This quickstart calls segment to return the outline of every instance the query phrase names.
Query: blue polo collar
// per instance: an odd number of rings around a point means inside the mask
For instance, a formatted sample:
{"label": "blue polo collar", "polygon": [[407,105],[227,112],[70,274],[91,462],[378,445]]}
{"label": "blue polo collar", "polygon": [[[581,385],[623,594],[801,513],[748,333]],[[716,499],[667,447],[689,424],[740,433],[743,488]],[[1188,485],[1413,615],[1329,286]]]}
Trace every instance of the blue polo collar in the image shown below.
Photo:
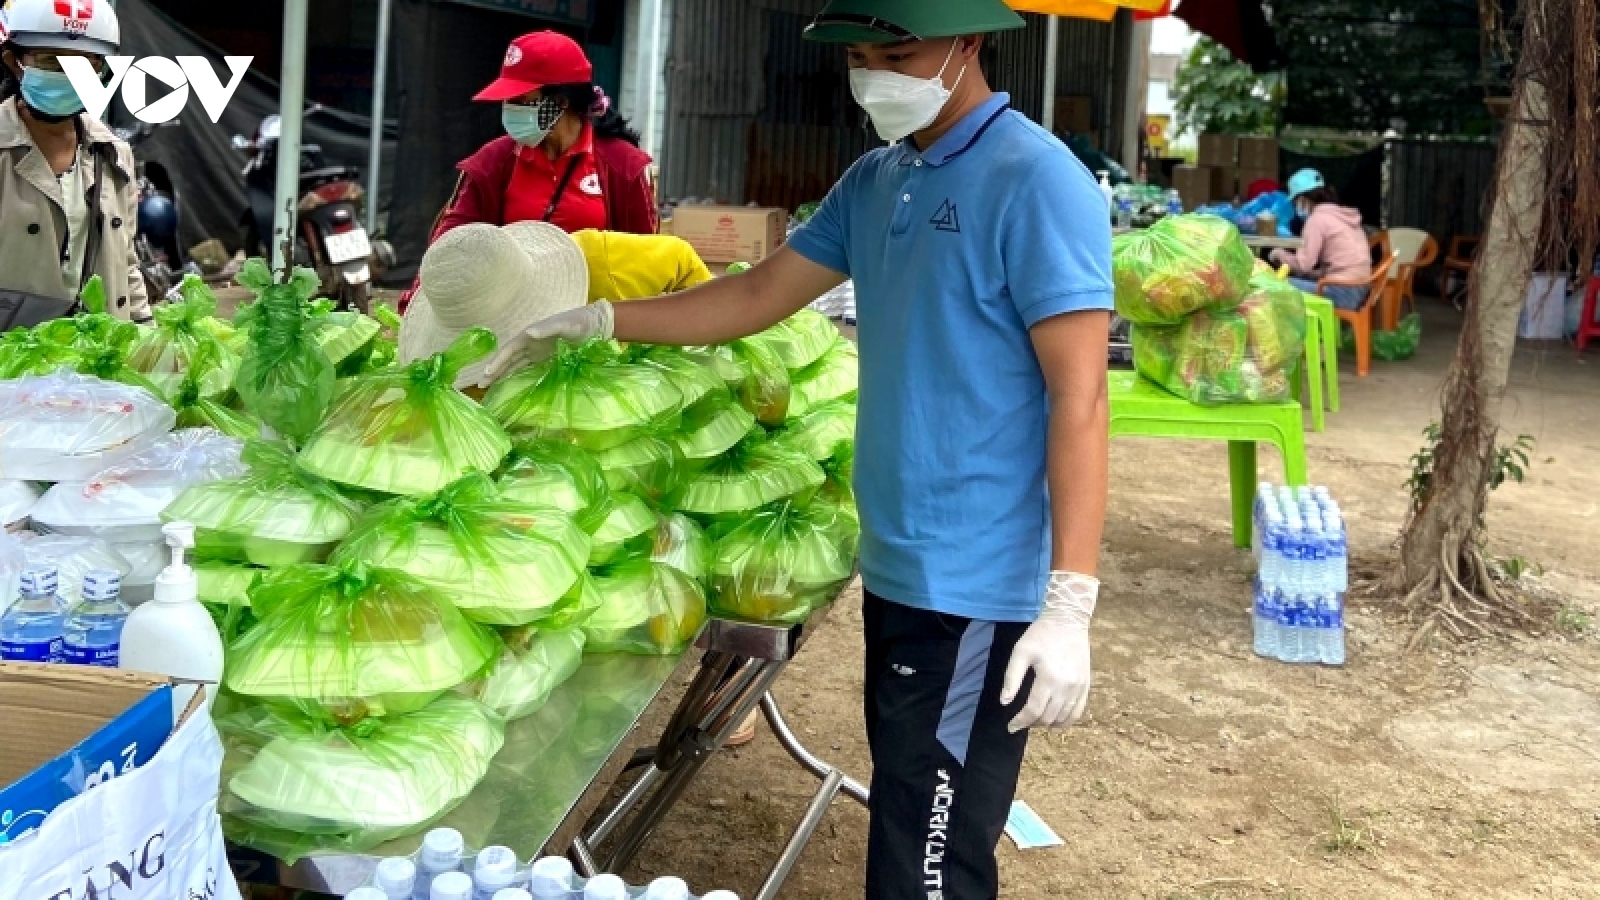
{"label": "blue polo collar", "polygon": [[925,164],[938,167],[960,156],[974,145],[1000,115],[1010,107],[1009,93],[997,92],[961,119],[926,151],[919,154],[910,138],[903,140],[900,145],[902,150],[901,165],[910,165],[920,157]]}

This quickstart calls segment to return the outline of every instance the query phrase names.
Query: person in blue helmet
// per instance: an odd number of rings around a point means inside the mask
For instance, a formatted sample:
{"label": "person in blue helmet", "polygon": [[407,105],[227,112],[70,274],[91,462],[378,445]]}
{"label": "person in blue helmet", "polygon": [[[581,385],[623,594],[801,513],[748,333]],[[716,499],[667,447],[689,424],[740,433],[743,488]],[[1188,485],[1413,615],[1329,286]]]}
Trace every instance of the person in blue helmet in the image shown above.
{"label": "person in blue helmet", "polygon": [[533,340],[595,338],[687,345],[716,344],[764,330],[851,277],[856,288],[861,365],[855,483],[862,526],[865,723],[873,764],[865,895],[872,900],[990,900],[1000,889],[995,853],[1013,798],[1030,728],[1072,725],[1084,713],[1090,686],[1089,628],[1099,589],[1096,573],[1108,483],[1107,335],[1113,296],[1110,227],[1097,181],[1061,142],[1011,107],[1009,96],[990,90],[979,59],[988,34],[1025,24],[1002,0],[831,0],[806,31],[807,39],[844,45],[852,93],[886,143],[852,164],[807,224],[755,269],[667,297],[589,306],[537,324],[490,361],[489,379],[505,373]]}
{"label": "person in blue helmet", "polygon": [[[1290,178],[1288,188],[1298,218],[1304,221],[1301,236],[1305,244],[1297,251],[1278,249],[1271,253],[1273,264],[1289,266],[1291,273],[1290,282],[1303,291],[1316,294],[1318,280],[1328,278],[1351,282],[1367,280],[1372,274],[1372,261],[1359,210],[1339,205],[1336,191],[1326,184],[1322,174],[1314,169],[1302,169]],[[1366,302],[1367,288],[1347,285],[1329,285],[1324,294],[1336,307],[1357,310]]]}

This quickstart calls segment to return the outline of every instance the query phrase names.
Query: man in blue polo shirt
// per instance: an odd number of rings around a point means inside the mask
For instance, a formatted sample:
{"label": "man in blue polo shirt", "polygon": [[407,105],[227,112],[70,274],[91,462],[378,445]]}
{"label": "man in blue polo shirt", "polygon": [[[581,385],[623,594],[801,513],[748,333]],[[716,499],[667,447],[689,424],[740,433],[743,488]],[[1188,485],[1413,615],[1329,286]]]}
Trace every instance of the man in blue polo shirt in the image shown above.
{"label": "man in blue polo shirt", "polygon": [[[527,340],[595,337],[679,345],[717,344],[764,330],[850,277],[856,282],[861,367],[855,484],[861,519],[866,651],[865,716],[874,765],[866,895],[871,900],[984,900],[998,896],[996,849],[1017,782],[1029,727],[1070,725],[1084,713],[1090,681],[1088,629],[1099,587],[1095,575],[1107,493],[1106,345],[1112,290],[1109,219],[1097,183],[1058,140],[1010,108],[1007,95],[991,92],[977,59],[985,34],[1024,25],[1000,0],[833,0],[806,31],[806,38],[847,45],[853,93],[889,146],[867,153],[841,178],[813,219],[776,253],[747,273],[664,298],[573,310],[532,327]],[[527,341],[516,341],[491,361],[490,376],[506,371]]]}

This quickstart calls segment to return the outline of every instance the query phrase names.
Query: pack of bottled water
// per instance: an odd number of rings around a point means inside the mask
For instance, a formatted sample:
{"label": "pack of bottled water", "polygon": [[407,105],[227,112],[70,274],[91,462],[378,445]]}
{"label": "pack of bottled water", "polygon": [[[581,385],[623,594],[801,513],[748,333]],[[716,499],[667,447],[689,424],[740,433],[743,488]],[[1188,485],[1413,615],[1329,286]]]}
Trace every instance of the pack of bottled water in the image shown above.
{"label": "pack of bottled water", "polygon": [[1254,510],[1254,552],[1257,562],[1253,622],[1255,654],[1285,662],[1342,665],[1345,660],[1344,600],[1348,587],[1348,536],[1342,512],[1325,487],[1289,487],[1260,484]]}
{"label": "pack of bottled water", "polygon": [[[428,831],[416,855],[381,859],[368,883],[345,896],[346,900],[696,900],[683,880],[675,877],[656,878],[648,887],[630,887],[615,875],[603,874],[590,879],[580,879],[571,863],[563,857],[544,857],[524,866],[509,847],[489,846],[474,855],[467,852],[461,833],[448,827]],[[738,900],[738,896],[728,891],[712,891],[698,900]]]}

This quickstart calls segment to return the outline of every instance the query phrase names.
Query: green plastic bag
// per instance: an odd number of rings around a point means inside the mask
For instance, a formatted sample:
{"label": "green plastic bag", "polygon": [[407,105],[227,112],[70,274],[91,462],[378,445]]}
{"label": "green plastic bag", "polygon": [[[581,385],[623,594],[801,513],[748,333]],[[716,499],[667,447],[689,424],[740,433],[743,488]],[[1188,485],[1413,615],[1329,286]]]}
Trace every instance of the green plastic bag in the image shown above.
{"label": "green plastic bag", "polygon": [[[1421,321],[1419,313],[1410,313],[1400,320],[1397,330],[1390,332],[1374,330],[1371,334],[1370,352],[1373,357],[1385,361],[1402,361],[1412,358],[1420,347],[1421,333]],[[1354,354],[1356,350],[1353,331],[1341,329],[1341,348],[1345,353]]]}
{"label": "green plastic bag", "polygon": [[288,567],[266,575],[250,596],[259,623],[230,648],[224,685],[235,694],[286,705],[324,721],[350,725],[370,717],[401,715],[422,709],[446,691],[483,675],[500,652],[500,641],[490,630],[465,618],[444,595],[404,572],[348,563],[341,567],[306,564]]}
{"label": "green plastic bag", "polygon": [[818,463],[833,457],[842,443],[854,444],[858,406],[853,398],[844,398],[813,405],[804,415],[791,419],[774,438],[803,452]]}
{"label": "green plastic bag", "polygon": [[510,462],[498,482],[502,498],[508,501],[558,509],[570,515],[581,528],[592,534],[610,512],[608,502],[610,491],[605,476],[591,454],[562,441],[531,439],[515,443]]}
{"label": "green plastic bag", "polygon": [[446,694],[418,712],[341,727],[276,707],[252,706],[219,717],[217,724],[226,752],[218,808],[227,838],[290,863],[311,852],[361,853],[390,840],[421,831],[455,807],[482,781],[505,740],[503,719],[477,701],[457,694]]}
{"label": "green plastic bag", "polygon": [[621,492],[615,492],[608,495],[605,502],[605,513],[593,533],[589,562],[590,566],[602,566],[626,556],[636,556],[649,551],[660,518],[643,500],[632,494]]}
{"label": "green plastic bag", "polygon": [[201,344],[196,350],[188,368],[181,376],[169,399],[177,414],[177,428],[210,427],[241,440],[250,440],[261,436],[261,425],[247,414],[237,411],[206,395],[206,381],[215,367],[218,350],[214,344]]}
{"label": "green plastic bag", "polygon": [[238,283],[256,292],[259,300],[239,310],[234,323],[246,331],[249,340],[235,379],[235,388],[246,410],[278,433],[303,444],[321,420],[334,394],[335,368],[317,344],[315,334],[322,320],[309,301],[321,286],[318,278],[311,269],[296,268],[289,284],[275,284],[264,260],[250,259],[237,276]]}
{"label": "green plastic bag", "polygon": [[351,561],[405,572],[452,601],[469,619],[491,625],[512,626],[534,623],[549,615],[578,581],[590,553],[590,538],[561,510],[505,500],[489,477],[473,473],[426,498],[402,498],[373,507],[331,558],[335,566]]}
{"label": "green plastic bag", "polygon": [[678,415],[683,406],[682,394],[661,368],[622,362],[622,350],[613,342],[595,340],[577,346],[559,340],[554,356],[497,382],[487,393],[483,405],[504,425],[520,435],[565,439],[595,452],[619,446],[645,433],[653,422]]}
{"label": "green plastic bag", "polygon": [[542,709],[553,691],[575,674],[581,665],[586,639],[583,630],[578,628],[556,631],[533,628],[520,628],[503,633],[506,646],[493,668],[482,681],[469,686],[465,691],[508,721],[526,717]]}
{"label": "green plastic bag", "polygon": [[252,471],[246,477],[196,485],[186,490],[162,513],[163,521],[187,521],[196,525],[196,558],[203,560],[244,562],[259,566],[272,567],[325,559],[337,543],[347,535],[361,513],[359,505],[341,494],[331,483],[303,471],[282,445],[254,440],[246,445],[242,458]]}
{"label": "green plastic bag", "polygon": [[687,409],[714,395],[725,393],[723,382],[717,372],[700,360],[680,348],[654,345],[636,344],[627,347],[623,354],[626,362],[659,369],[681,394],[682,406]]}
{"label": "green plastic bag", "polygon": [[685,474],[685,460],[677,442],[678,420],[674,418],[651,423],[643,433],[622,445],[595,453],[595,458],[611,490],[628,492],[653,503],[660,503],[675,490]]}
{"label": "green plastic bag", "polygon": [[715,367],[740,403],[765,427],[780,427],[789,414],[792,388],[790,375],[775,351],[762,341],[753,338],[737,340],[714,349],[713,354],[718,363]]}
{"label": "green plastic bag", "polygon": [[313,302],[318,323],[314,331],[314,339],[334,366],[338,377],[350,377],[362,373],[367,359],[382,328],[378,320],[355,311],[334,311],[333,302],[324,298]]}
{"label": "green plastic bag", "polygon": [[267,570],[253,567],[217,562],[204,562],[193,565],[197,586],[197,597],[211,615],[225,646],[230,646],[258,622],[250,605],[249,594]]}
{"label": "green plastic bag", "polygon": [[831,348],[811,365],[794,373],[792,377],[793,385],[789,413],[790,417],[802,417],[818,406],[835,400],[854,399],[857,393],[859,377],[858,352],[855,344],[840,335]]}
{"label": "green plastic bag", "polygon": [[75,367],[78,373],[143,389],[155,397],[165,400],[167,395],[154,383],[129,365],[129,360],[139,338],[140,327],[128,322],[118,322],[111,328],[95,336],[83,336],[76,347],[77,359]]}
{"label": "green plastic bag", "polygon": [[813,459],[786,442],[769,437],[762,429],[755,428],[729,452],[713,461],[687,481],[673,504],[674,508],[696,515],[710,517],[723,516],[751,511],[821,485],[825,474]]}
{"label": "green plastic bag", "polygon": [[460,369],[492,352],[495,341],[492,331],[472,328],[456,339],[448,350],[405,367],[353,378],[344,383],[332,411],[309,439],[301,456],[301,464],[310,472],[343,484],[385,494],[418,495],[435,493],[469,472],[493,473],[511,450],[511,441],[484,409],[453,387]]}
{"label": "green plastic bag", "polygon": [[854,559],[847,555],[846,533],[849,526],[833,505],[812,503],[804,505],[785,501],[771,505],[737,522],[731,521],[712,529],[711,536],[715,544],[710,609],[714,615],[765,623],[797,624],[805,621],[814,609],[830,604],[854,574]]}
{"label": "green plastic bag", "polygon": [[683,514],[673,513],[661,517],[656,528],[654,546],[649,557],[652,561],[671,566],[691,578],[704,583],[709,576],[712,553],[712,546],[703,529],[693,520]]}
{"label": "green plastic bag", "polygon": [[49,374],[65,366],[73,366],[76,362],[78,353],[69,345],[64,345],[48,337],[43,330],[22,328],[0,333],[0,380],[9,380],[29,376],[40,376]]}
{"label": "green plastic bag", "polygon": [[759,334],[754,338],[771,348],[784,366],[792,372],[810,366],[823,356],[840,337],[840,332],[827,317],[813,310],[804,309],[787,319]]}
{"label": "green plastic bag", "polygon": [[1150,228],[1119,235],[1113,239],[1113,270],[1116,313],[1136,325],[1174,326],[1201,309],[1225,310],[1236,305],[1245,293],[1254,268],[1254,258],[1233,224],[1219,217],[1207,215],[1186,215],[1164,218]]}
{"label": "green plastic bag", "polygon": [[684,413],[675,442],[689,470],[696,470],[735,447],[755,425],[754,416],[741,405],[735,403],[731,395],[719,388],[720,394],[707,397]]}
{"label": "green plastic bag", "polygon": [[349,374],[369,374],[390,368],[398,364],[398,336],[402,323],[401,317],[390,307],[380,304],[374,304],[371,311],[372,318],[378,322],[382,329],[370,343],[358,371]]}
{"label": "green plastic bag", "polygon": [[601,568],[594,573],[595,588],[603,599],[601,606],[582,627],[587,639],[586,650],[592,653],[630,653],[640,655],[674,655],[682,652],[694,641],[706,619],[706,597],[700,583],[672,566],[645,559],[632,559]]}
{"label": "green plastic bag", "polygon": [[144,330],[129,359],[130,367],[146,376],[161,389],[163,396],[171,397],[176,393],[186,372],[197,367],[202,349],[210,360],[200,384],[201,394],[209,400],[231,392],[240,362],[238,355],[223,342],[207,324],[207,320],[215,320],[216,298],[198,275],[188,274],[178,289],[183,298],[181,302],[161,304],[153,308],[154,326]]}

